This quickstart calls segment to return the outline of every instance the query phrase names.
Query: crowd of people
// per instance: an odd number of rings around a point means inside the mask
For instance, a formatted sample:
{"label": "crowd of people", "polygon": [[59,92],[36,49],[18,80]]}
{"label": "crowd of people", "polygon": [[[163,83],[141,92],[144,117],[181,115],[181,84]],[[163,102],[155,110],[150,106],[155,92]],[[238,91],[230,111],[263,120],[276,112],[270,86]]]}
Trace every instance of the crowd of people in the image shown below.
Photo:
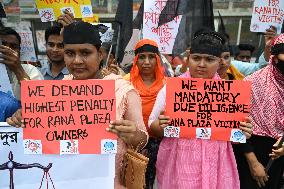
{"label": "crowd of people", "polygon": [[[284,168],[284,147],[276,148],[284,132],[284,34],[277,35],[274,27],[266,29],[265,37],[265,49],[257,63],[250,63],[255,48],[247,44],[240,44],[236,52],[232,51],[228,35],[206,29],[202,29],[195,33],[190,46],[183,56],[173,58],[169,55],[160,54],[157,42],[149,39],[141,39],[134,48],[135,55],[130,72],[126,74],[115,61],[115,53],[108,43],[101,43],[99,32],[97,27],[85,22],[73,20],[72,15],[67,13],[59,17],[58,21],[63,27],[53,26],[46,29],[45,33],[47,62],[41,62],[41,69],[28,64],[21,64],[20,57],[21,36],[12,28],[6,27],[0,28],[0,39],[3,43],[0,47],[0,62],[8,67],[14,97],[0,91],[0,122],[5,121],[12,126],[23,127],[20,102],[21,98],[20,89],[20,82],[28,80],[78,80],[101,79],[115,81],[116,110],[116,120],[112,121],[107,131],[116,134],[118,138],[118,150],[116,156],[116,166],[115,189],[124,188],[118,180],[124,154],[129,146],[137,148],[150,159],[145,176],[146,180],[145,188],[176,189],[188,188],[193,189],[255,189],[259,188],[280,189],[284,184],[283,174]],[[252,81],[251,111],[248,117],[244,117],[244,121],[240,123],[240,128],[247,138],[247,144],[234,144],[230,142],[210,140],[174,138],[164,138],[164,128],[168,126],[170,118],[165,113],[167,78],[171,77],[236,80]],[[269,170],[264,169],[271,157],[275,161]]]}

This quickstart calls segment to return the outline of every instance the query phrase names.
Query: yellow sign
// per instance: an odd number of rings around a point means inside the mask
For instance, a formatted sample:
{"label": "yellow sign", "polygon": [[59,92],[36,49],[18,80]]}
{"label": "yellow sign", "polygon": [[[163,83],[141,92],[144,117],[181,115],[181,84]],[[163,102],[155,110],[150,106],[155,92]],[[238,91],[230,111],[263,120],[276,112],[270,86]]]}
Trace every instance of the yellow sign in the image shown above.
{"label": "yellow sign", "polygon": [[93,17],[84,18],[82,19],[84,22],[93,23],[99,23],[99,16],[97,14],[93,14]]}
{"label": "yellow sign", "polygon": [[38,11],[41,18],[42,22],[54,21],[66,10],[67,10],[73,14],[75,18],[82,18],[93,17],[92,7],[91,2],[91,0],[35,0]]}

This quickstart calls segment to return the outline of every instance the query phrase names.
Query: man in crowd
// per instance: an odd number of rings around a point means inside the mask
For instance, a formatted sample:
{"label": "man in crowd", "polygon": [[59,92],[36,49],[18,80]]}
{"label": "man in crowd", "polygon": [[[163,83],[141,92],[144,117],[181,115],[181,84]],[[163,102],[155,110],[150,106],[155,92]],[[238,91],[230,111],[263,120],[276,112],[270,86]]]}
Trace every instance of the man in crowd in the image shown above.
{"label": "man in crowd", "polygon": [[21,38],[19,34],[14,30],[8,27],[4,27],[0,29],[0,40],[2,41],[2,45],[0,45],[0,63],[1,63],[7,66],[9,74],[10,80],[15,97],[19,100],[20,100],[20,82],[24,80],[41,80],[44,78],[43,77],[36,67],[33,66],[28,64],[21,64],[20,57],[20,50]]}
{"label": "man in crowd", "polygon": [[252,57],[252,55],[255,49],[255,47],[249,44],[239,44],[237,50],[237,51],[235,55],[235,60],[241,61],[244,62],[250,62]]}
{"label": "man in crowd", "polygon": [[41,70],[42,75],[43,75],[45,80],[61,80],[65,77],[64,76],[69,74],[69,73],[65,65],[64,58],[64,52],[63,37],[60,35],[61,29],[59,26],[54,26],[47,28],[45,32],[46,48],[46,52],[48,59],[48,61],[43,64]]}

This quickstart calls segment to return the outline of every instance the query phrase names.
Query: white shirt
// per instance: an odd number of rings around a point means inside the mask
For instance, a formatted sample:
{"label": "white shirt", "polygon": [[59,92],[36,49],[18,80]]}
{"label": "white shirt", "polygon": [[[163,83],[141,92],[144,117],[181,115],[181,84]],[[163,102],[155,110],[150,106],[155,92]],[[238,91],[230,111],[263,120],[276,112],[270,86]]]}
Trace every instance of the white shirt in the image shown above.
{"label": "white shirt", "polygon": [[[42,75],[38,69],[34,66],[29,64],[22,64],[22,66],[26,73],[32,81],[33,80],[44,80],[43,76]],[[15,74],[13,72],[12,74],[12,80],[11,84],[12,86],[13,92],[15,96],[18,100],[21,100],[21,90],[20,83],[19,83],[17,78]]]}

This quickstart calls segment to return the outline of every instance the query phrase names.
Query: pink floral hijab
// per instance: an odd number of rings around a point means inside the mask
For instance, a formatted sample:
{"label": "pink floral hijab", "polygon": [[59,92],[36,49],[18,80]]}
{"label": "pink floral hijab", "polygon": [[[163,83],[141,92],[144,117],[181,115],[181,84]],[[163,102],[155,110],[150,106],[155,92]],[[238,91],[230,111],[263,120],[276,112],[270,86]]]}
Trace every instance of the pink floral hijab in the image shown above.
{"label": "pink floral hijab", "polygon": [[[269,65],[263,69],[256,72],[250,76],[246,77],[245,80],[252,81],[251,113],[250,115],[253,121],[253,134],[262,136],[266,136],[271,137],[277,139],[284,134],[284,75],[279,72],[275,65],[274,56],[272,55],[269,61]],[[274,40],[273,45],[277,44],[284,43],[284,34],[282,34]]]}

